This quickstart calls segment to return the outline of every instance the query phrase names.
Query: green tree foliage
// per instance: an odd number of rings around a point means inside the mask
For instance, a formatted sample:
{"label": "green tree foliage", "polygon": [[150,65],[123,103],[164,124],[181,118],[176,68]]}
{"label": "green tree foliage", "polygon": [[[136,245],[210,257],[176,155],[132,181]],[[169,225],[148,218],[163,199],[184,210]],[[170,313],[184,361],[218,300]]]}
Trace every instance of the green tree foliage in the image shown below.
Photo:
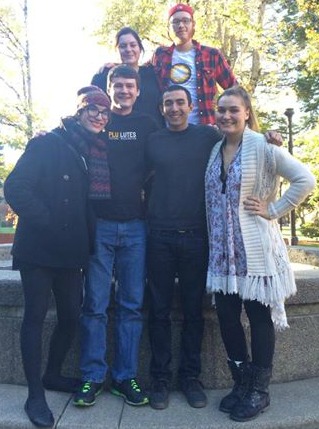
{"label": "green tree foliage", "polygon": [[[315,176],[318,184],[319,184],[319,122],[315,128],[301,134],[300,134],[294,143],[295,147],[294,153],[300,160],[308,165]],[[298,207],[297,211],[298,215],[301,219],[305,219],[305,214],[311,213],[313,222],[318,221],[319,217],[319,186],[317,186],[310,196],[306,200],[305,202]]]}
{"label": "green tree foliage", "polygon": [[312,222],[308,222],[300,226],[300,230],[303,235],[307,237],[319,239],[319,219],[316,219]]}
{"label": "green tree foliage", "polygon": [[[228,60],[243,85],[253,94],[258,84],[272,80],[271,76],[274,72],[274,68],[261,66],[272,63],[274,54],[271,48],[276,36],[276,28],[272,11],[272,5],[276,3],[275,0],[226,0],[222,1],[200,0],[195,0],[187,2],[195,9],[196,30],[195,38],[202,43],[219,48]],[[161,44],[170,44],[167,20],[167,14],[168,8],[178,1],[172,2],[160,0],[136,0],[132,3],[125,0],[110,0],[103,4],[103,24],[97,32],[101,42],[109,47],[114,46],[114,37],[117,31],[124,26],[131,26],[138,32],[143,40],[147,42],[151,50]]]}
{"label": "green tree foliage", "polygon": [[290,72],[294,69],[294,73],[289,74],[294,77],[293,82],[294,87],[299,98],[304,103],[304,110],[308,116],[306,124],[311,127],[315,127],[319,116],[319,2],[316,0],[281,0],[283,11],[285,15],[282,28],[282,33],[285,40],[290,42],[293,41],[295,46],[295,55],[286,61],[286,70]]}
{"label": "green tree foliage", "polygon": [[13,4],[7,0],[0,0],[0,92],[1,102],[0,106],[1,144],[9,144],[14,147],[21,147],[33,134],[33,119],[32,108],[31,85],[30,60],[27,30],[27,21],[28,17],[27,0],[25,0],[20,4]]}

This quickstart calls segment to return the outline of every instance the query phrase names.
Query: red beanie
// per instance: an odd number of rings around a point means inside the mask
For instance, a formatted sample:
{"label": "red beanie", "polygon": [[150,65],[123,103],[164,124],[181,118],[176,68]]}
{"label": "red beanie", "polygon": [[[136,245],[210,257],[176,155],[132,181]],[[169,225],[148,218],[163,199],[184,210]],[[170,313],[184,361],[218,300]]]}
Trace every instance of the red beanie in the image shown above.
{"label": "red beanie", "polygon": [[109,98],[103,90],[96,86],[92,85],[85,87],[81,88],[77,93],[78,97],[77,102],[77,111],[84,108],[91,104],[100,105],[105,107],[109,110],[111,104]]}
{"label": "red beanie", "polygon": [[187,4],[179,3],[170,8],[168,14],[168,18],[171,19],[169,18],[177,12],[182,11],[189,13],[193,18],[194,11],[192,7]]}

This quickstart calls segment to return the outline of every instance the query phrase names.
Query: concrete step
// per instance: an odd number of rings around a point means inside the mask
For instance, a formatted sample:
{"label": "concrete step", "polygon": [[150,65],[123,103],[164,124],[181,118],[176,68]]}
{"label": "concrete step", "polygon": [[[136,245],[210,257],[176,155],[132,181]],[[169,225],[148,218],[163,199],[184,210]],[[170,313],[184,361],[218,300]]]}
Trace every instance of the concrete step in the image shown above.
{"label": "concrete step", "polygon": [[[218,405],[221,398],[228,390],[207,390],[208,406],[202,409],[194,409],[188,406],[181,392],[172,392],[168,409],[161,411],[153,410],[149,406],[137,407],[126,405],[122,399],[114,396],[107,392],[98,397],[95,406],[83,409],[72,406],[71,395],[57,392],[47,392],[47,400],[56,420],[54,428],[59,429],[214,429],[235,429],[239,428],[252,429],[319,429],[319,377],[280,384],[274,384],[270,385],[271,403],[270,408],[256,419],[245,423],[238,423],[230,420],[228,415],[218,411]],[[23,386],[0,384],[0,429],[23,429],[34,428],[26,416],[23,407],[27,394],[27,388]]]}
{"label": "concrete step", "polygon": [[[287,310],[290,329],[277,334],[273,376],[273,383],[279,383],[308,378],[319,377],[319,343],[318,339],[319,325],[319,267],[295,263],[293,266],[296,278],[298,290],[298,294],[287,301]],[[0,383],[13,384],[25,384],[25,379],[21,359],[19,334],[23,312],[23,296],[19,273],[8,270],[0,270]],[[202,350],[202,369],[201,378],[208,389],[223,389],[231,385],[230,375],[226,363],[226,356],[224,347],[222,343],[216,312],[211,305],[211,298],[206,296],[204,302],[205,329]],[[172,320],[172,353],[173,387],[176,388],[178,384],[177,376],[180,357],[180,335],[183,321],[177,287],[173,305]],[[146,297],[143,315],[145,322],[141,341],[138,376],[142,384],[149,385],[149,375],[150,349],[147,322],[148,301]],[[73,376],[78,375],[79,359],[79,341],[77,337],[66,360],[64,368],[65,375]],[[51,306],[45,322],[43,337],[43,365],[47,360],[48,343],[56,318],[54,306]],[[108,337],[108,344],[109,350],[108,361],[111,365],[114,352],[114,304],[111,304]],[[243,314],[243,322],[249,339],[249,326],[246,318]]]}

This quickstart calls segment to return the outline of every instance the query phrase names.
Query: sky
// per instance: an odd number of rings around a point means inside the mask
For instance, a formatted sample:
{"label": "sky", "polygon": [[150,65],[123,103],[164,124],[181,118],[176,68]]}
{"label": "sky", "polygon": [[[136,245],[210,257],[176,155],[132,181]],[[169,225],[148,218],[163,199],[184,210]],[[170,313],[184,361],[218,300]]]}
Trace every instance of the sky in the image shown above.
{"label": "sky", "polygon": [[39,112],[43,109],[47,112],[48,118],[46,122],[47,127],[55,127],[62,116],[74,113],[76,101],[76,93],[79,88],[89,84],[94,73],[105,63],[115,59],[114,54],[107,51],[106,47],[98,45],[97,40],[92,34],[93,29],[101,22],[100,10],[98,6],[98,0],[29,0],[29,32],[33,96],[35,107],[39,107]]}

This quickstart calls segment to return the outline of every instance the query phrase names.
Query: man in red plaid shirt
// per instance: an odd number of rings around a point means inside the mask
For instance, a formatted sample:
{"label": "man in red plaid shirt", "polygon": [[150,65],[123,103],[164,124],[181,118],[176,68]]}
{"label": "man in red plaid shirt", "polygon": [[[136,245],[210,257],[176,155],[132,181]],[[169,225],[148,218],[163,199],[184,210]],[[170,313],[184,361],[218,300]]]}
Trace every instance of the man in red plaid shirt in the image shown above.
{"label": "man in red plaid shirt", "polygon": [[218,49],[200,45],[199,43],[192,39],[195,31],[195,22],[193,18],[194,11],[190,5],[180,3],[172,7],[169,11],[168,15],[172,38],[174,42],[170,47],[159,47],[155,52],[152,61],[162,89],[163,91],[173,84],[178,84],[184,86],[190,91],[192,98],[194,107],[189,119],[189,123],[200,124],[215,124],[215,97],[217,93],[217,84],[226,89],[238,83],[229,65],[226,60]]}

